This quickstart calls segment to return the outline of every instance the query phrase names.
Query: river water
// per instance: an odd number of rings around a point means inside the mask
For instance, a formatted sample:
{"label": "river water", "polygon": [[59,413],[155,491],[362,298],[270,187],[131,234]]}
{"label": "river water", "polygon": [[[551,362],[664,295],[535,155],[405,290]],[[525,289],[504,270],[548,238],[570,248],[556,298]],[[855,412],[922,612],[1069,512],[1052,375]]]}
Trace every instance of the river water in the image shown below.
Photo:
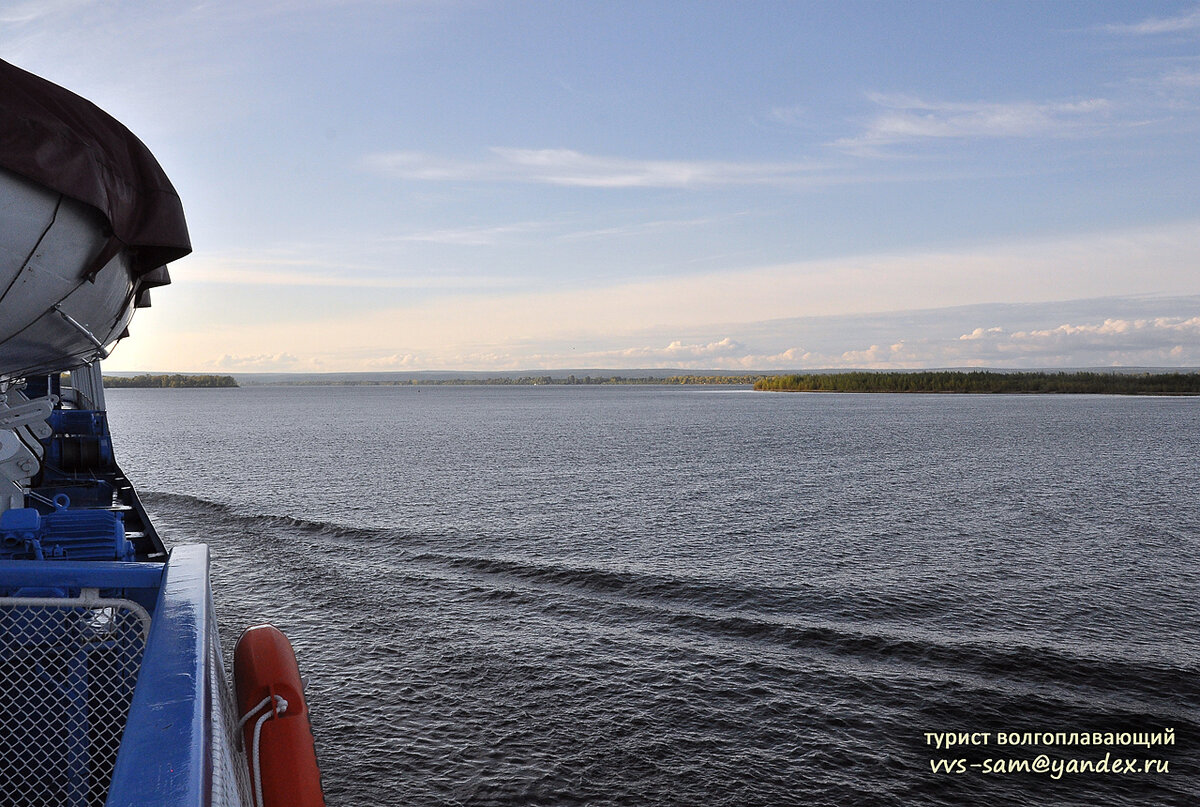
{"label": "river water", "polygon": [[[306,676],[325,787],[331,805],[1192,805],[1200,803],[1200,503],[1196,475],[1200,444],[1200,399],[1153,397],[780,394],[723,387],[323,387],[108,391],[116,453],[169,544],[207,542],[212,549],[215,596],[228,648],[245,625],[271,620],[293,638]],[[1026,732],[1100,739],[1100,744],[1024,743]],[[938,749],[944,732],[973,734],[973,743]],[[1072,770],[1106,756],[1115,773]],[[1175,738],[1172,745],[1134,745],[1142,734]]]}

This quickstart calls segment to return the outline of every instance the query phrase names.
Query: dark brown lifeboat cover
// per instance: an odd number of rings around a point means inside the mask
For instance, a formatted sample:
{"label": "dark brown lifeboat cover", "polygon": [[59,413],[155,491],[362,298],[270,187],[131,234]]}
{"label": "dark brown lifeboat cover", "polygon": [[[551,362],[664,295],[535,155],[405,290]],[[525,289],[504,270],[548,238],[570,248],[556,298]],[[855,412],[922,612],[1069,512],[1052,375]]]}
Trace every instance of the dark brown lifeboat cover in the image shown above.
{"label": "dark brown lifeboat cover", "polygon": [[170,282],[164,266],[192,251],[180,199],[166,175],[146,146],[118,121],[88,101],[63,88],[0,60],[0,167],[100,210],[111,226],[110,250],[127,249],[142,289]]}

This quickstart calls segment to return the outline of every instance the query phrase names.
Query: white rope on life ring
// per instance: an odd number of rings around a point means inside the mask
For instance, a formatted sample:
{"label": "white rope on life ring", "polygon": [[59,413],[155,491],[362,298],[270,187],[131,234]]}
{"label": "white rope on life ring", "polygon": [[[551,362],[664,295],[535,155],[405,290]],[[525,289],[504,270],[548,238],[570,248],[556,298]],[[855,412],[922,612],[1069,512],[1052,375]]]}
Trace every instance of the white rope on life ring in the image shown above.
{"label": "white rope on life ring", "polygon": [[239,720],[237,735],[240,741],[245,725],[249,719],[275,699],[274,709],[261,715],[255,724],[252,745],[251,766],[253,774],[254,793],[257,807],[264,807],[263,803],[260,760],[259,755],[261,729],[264,723],[273,716],[279,716],[286,712],[288,705],[288,701],[279,695],[266,697],[250,710]]}

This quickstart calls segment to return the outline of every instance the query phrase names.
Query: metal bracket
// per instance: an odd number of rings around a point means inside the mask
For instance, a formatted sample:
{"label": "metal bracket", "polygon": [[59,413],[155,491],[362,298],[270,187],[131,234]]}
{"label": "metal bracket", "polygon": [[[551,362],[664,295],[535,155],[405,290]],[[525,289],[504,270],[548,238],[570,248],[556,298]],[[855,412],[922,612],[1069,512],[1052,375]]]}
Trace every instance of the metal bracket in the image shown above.
{"label": "metal bracket", "polygon": [[30,401],[18,390],[11,388],[0,396],[0,511],[24,507],[26,494],[32,479],[40,471],[43,449],[40,440],[50,436],[53,428],[46,422],[58,401],[57,396],[48,396]]}
{"label": "metal bracket", "polygon": [[70,315],[63,311],[60,305],[57,304],[52,307],[63,319],[75,328],[86,338],[96,346],[98,358],[103,359],[108,357],[109,353],[103,342],[94,335],[91,330]]}

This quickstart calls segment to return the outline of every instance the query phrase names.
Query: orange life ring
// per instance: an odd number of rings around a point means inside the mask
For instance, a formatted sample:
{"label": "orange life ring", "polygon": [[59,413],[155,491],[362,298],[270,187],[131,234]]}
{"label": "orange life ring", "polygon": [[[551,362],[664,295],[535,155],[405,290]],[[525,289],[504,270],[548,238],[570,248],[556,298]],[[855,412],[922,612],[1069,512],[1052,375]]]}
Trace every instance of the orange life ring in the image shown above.
{"label": "orange life ring", "polygon": [[[234,676],[239,715],[243,718],[243,735],[248,762],[251,770],[251,786],[257,794],[256,777],[261,779],[261,799],[257,802],[266,807],[325,807],[308,710],[294,650],[285,635],[270,624],[247,628],[237,643],[234,656]],[[255,776],[254,739],[256,728],[259,734],[257,752],[258,777]]]}

